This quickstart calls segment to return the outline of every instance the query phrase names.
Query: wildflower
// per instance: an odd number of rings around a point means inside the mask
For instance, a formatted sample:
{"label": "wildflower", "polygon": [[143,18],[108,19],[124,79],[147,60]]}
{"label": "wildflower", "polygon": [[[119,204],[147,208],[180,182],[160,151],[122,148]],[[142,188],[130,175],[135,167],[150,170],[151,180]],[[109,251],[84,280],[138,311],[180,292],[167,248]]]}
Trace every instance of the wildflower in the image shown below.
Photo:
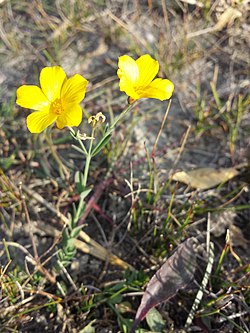
{"label": "wildflower", "polygon": [[123,91],[130,97],[129,100],[130,103],[141,98],[154,98],[158,99],[162,101],[171,98],[174,88],[174,86],[172,82],[166,79],[158,78],[154,79],[159,70],[159,65],[158,61],[154,60],[150,55],[146,54],[135,60],[128,55],[124,55],[119,57],[117,74],[120,79],[120,90]]}
{"label": "wildflower", "polygon": [[82,110],[79,104],[84,98],[88,81],[80,75],[77,74],[68,79],[62,68],[58,66],[48,67],[43,68],[40,74],[40,87],[32,85],[23,85],[17,89],[17,99],[16,103],[22,107],[35,110],[35,112],[31,113],[27,118],[27,127],[31,133],[39,133],[56,121],[57,128],[61,129],[67,126],[78,126],[82,120]]}
{"label": "wildflower", "polygon": [[100,112],[98,113],[94,116],[89,117],[88,122],[91,126],[93,128],[97,126],[97,124],[101,124],[105,122],[106,118],[103,114],[104,113]]}

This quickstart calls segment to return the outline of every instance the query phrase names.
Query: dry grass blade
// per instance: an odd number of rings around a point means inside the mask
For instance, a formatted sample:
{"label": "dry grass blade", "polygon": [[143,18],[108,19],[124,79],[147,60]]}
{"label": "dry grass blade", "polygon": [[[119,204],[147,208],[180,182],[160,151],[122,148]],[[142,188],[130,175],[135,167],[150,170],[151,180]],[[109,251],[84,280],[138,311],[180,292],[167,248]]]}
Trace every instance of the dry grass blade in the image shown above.
{"label": "dry grass blade", "polygon": [[203,296],[203,292],[205,289],[209,279],[211,275],[212,270],[214,261],[214,245],[211,241],[210,243],[208,257],[208,261],[205,273],[198,292],[196,296],[195,300],[193,304],[190,312],[186,321],[185,327],[186,327],[190,326],[193,320],[195,313],[198,308]]}

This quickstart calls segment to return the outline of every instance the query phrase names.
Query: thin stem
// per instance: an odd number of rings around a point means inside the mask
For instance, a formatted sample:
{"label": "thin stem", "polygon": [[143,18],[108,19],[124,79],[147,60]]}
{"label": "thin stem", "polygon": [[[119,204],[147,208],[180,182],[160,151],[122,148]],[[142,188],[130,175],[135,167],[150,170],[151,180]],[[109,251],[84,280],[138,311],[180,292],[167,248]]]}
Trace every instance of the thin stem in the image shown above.
{"label": "thin stem", "polygon": [[164,118],[161,125],[160,129],[157,136],[153,147],[152,155],[153,159],[155,157],[157,145],[162,132],[166,121],[168,116],[171,104],[171,100],[169,100],[169,103],[167,109],[165,113]]}
{"label": "thin stem", "polygon": [[[86,152],[87,157],[86,158],[85,168],[84,169],[83,185],[86,189],[88,175],[89,171],[90,164],[92,157],[92,152],[93,142],[93,138],[90,142],[89,148],[88,152]],[[112,132],[117,124],[124,116],[129,110],[131,110],[134,105],[135,104],[131,104],[116,118],[105,134],[105,136],[107,136],[112,133]],[[83,149],[83,144],[81,140],[79,138],[78,140],[84,152],[86,151],[85,146]],[[92,129],[91,137],[94,137],[95,128]]]}
{"label": "thin stem", "polygon": [[124,116],[127,112],[133,108],[134,104],[135,103],[131,104],[116,118],[113,123],[110,127],[108,132],[111,133],[114,129],[116,125]]}
{"label": "thin stem", "polygon": [[[92,139],[90,140],[89,149],[87,153],[86,161],[84,171],[83,184],[84,188],[86,188],[88,175],[89,171],[90,164],[92,156],[92,152],[93,142],[94,139]],[[95,128],[92,129],[91,137],[94,137]]]}

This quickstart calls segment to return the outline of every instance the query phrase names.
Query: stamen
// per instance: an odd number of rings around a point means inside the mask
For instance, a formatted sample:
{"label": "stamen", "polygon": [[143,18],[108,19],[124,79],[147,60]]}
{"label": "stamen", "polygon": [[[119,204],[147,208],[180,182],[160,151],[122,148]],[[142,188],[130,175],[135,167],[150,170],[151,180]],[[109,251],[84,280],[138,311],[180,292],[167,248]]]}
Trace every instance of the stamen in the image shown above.
{"label": "stamen", "polygon": [[52,102],[50,109],[50,112],[58,115],[62,113],[63,110],[61,101],[60,99],[56,99],[56,100]]}

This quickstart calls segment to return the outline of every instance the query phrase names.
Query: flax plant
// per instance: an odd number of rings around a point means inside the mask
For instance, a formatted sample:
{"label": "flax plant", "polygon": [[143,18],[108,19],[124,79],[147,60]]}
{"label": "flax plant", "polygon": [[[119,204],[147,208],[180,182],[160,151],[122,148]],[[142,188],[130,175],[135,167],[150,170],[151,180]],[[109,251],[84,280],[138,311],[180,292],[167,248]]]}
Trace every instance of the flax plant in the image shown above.
{"label": "flax plant", "polygon": [[[120,80],[119,84],[120,90],[127,94],[129,105],[112,123],[104,125],[106,118],[101,112],[88,118],[87,125],[91,127],[91,133],[89,136],[74,128],[80,125],[82,121],[82,110],[80,106],[81,101],[84,99],[88,82],[83,76],[76,74],[70,78],[67,77],[63,69],[59,66],[47,67],[43,68],[40,74],[40,87],[32,85],[23,85],[17,89],[17,98],[16,103],[21,107],[35,110],[27,118],[27,128],[32,133],[40,133],[49,127],[56,123],[57,128],[62,129],[67,127],[74,140],[79,144],[73,147],[85,157],[85,163],[84,170],[77,172],[75,179],[76,186],[80,196],[80,198],[77,206],[73,206],[73,212],[68,224],[63,230],[61,249],[58,254],[58,259],[59,267],[68,265],[75,256],[76,250],[74,243],[83,227],[78,223],[85,210],[86,206],[85,200],[91,189],[88,185],[88,176],[92,158],[98,154],[107,144],[112,137],[112,133],[116,128],[118,124],[133,107],[135,102],[142,98],[154,98],[162,101],[171,98],[174,88],[173,83],[167,79],[155,78],[159,70],[159,63],[150,56],[146,54],[135,60],[127,55],[121,56],[118,61],[118,69],[117,74]],[[105,126],[100,139],[96,140],[95,135],[97,126]]]}

